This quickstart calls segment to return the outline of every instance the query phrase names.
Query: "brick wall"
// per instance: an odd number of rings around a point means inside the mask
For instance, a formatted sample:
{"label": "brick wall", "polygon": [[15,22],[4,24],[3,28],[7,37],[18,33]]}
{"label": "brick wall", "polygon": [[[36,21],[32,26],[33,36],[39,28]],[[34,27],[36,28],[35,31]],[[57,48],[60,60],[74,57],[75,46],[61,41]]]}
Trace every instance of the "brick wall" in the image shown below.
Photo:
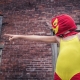
{"label": "brick wall", "polygon": [[4,42],[5,40],[5,45],[3,51],[2,59],[2,63],[0,67],[2,73],[0,73],[0,76],[1,80],[53,80],[52,77],[53,79],[52,59],[51,44],[41,43],[43,42],[37,42],[22,40],[15,40],[14,43],[10,43],[7,38],[4,37],[3,34],[7,33],[14,34],[29,34],[46,35],[51,35],[49,27],[46,22],[47,21],[50,23],[51,18],[59,14],[66,13],[72,16],[74,19],[76,23],[80,23],[80,9],[79,11],[80,5],[79,6],[80,2],[79,0],[59,0],[32,0],[34,1],[28,0],[7,0],[6,2],[2,0],[1,0],[0,5],[0,11],[3,15],[3,22],[4,24],[2,29],[2,38]]}

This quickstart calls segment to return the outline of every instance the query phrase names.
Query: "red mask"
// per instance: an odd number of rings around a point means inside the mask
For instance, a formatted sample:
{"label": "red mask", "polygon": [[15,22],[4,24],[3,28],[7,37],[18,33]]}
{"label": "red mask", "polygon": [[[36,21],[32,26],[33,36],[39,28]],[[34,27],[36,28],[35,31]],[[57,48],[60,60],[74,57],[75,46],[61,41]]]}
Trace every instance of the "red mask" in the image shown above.
{"label": "red mask", "polygon": [[64,15],[60,15],[52,19],[52,27],[54,31],[57,36],[62,36],[63,34],[63,38],[64,37],[68,36],[73,35],[78,33],[74,31],[77,29],[77,28],[74,21],[69,15],[63,14]]}

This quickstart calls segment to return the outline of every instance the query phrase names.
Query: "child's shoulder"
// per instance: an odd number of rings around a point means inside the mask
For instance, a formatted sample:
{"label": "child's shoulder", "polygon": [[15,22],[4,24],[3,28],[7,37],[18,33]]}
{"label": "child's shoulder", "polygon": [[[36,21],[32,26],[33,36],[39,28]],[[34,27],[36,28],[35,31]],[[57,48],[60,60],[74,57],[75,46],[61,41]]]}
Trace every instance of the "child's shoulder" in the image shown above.
{"label": "child's shoulder", "polygon": [[79,40],[80,40],[80,32],[75,35],[70,36],[61,38],[57,36],[55,36],[56,39],[59,44],[61,40],[68,41],[66,40],[71,40],[73,38],[77,35]]}
{"label": "child's shoulder", "polygon": [[77,34],[77,35],[80,41],[80,32],[78,33]]}
{"label": "child's shoulder", "polygon": [[80,32],[78,33],[76,34],[80,36]]}
{"label": "child's shoulder", "polygon": [[80,39],[80,33],[77,33],[77,34],[65,37],[62,38],[63,41],[68,41],[72,39],[76,36],[78,36],[79,41]]}

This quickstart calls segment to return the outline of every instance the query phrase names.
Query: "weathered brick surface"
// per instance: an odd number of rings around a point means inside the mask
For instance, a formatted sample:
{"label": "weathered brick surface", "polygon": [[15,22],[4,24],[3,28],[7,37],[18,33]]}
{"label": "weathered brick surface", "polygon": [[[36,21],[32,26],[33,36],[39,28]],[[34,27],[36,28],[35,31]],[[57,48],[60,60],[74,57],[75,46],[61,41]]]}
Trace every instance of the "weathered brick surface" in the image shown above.
{"label": "weathered brick surface", "polygon": [[51,35],[49,27],[51,27],[46,24],[46,20],[50,23],[51,18],[59,14],[66,13],[72,16],[74,19],[76,23],[80,23],[80,4],[79,6],[80,2],[79,0],[7,0],[6,2],[3,0],[1,0],[0,3],[0,11],[3,15],[3,23],[7,23],[8,24],[4,24],[2,29],[2,38],[5,42],[5,45],[3,51],[2,59],[2,63],[0,67],[2,73],[0,73],[0,79],[3,80],[53,80],[52,65],[52,59],[51,44],[48,44],[40,42],[36,42],[36,43],[32,41],[20,40],[15,40],[14,43],[10,43],[7,38],[4,37],[3,34],[7,33],[14,34],[29,34],[46,35]]}

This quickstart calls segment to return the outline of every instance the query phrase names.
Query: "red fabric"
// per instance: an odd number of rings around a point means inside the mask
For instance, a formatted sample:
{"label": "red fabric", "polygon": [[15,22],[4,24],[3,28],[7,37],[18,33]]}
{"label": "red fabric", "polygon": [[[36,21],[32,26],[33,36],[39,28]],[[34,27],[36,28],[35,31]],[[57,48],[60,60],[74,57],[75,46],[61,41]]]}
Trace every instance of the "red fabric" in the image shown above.
{"label": "red fabric", "polygon": [[56,72],[54,75],[54,80],[61,80],[61,79],[57,74]]}
{"label": "red fabric", "polygon": [[79,74],[74,75],[70,80],[80,80],[80,73],[77,73]]}
{"label": "red fabric", "polygon": [[[55,34],[58,36],[64,35],[62,36],[65,37],[71,35],[76,34],[78,33],[74,31],[77,29],[76,25],[74,21],[70,16],[66,14],[61,14],[63,15],[56,16],[56,17],[52,19],[51,24],[52,22],[52,27],[55,28],[55,25],[54,27],[53,23],[57,17],[58,21],[58,27],[59,25],[58,32]],[[68,35],[65,33],[68,31],[72,31],[68,33]]]}
{"label": "red fabric", "polygon": [[[74,75],[70,80],[80,80],[80,73],[78,73]],[[54,75],[54,80],[62,80],[57,74],[56,72]]]}

